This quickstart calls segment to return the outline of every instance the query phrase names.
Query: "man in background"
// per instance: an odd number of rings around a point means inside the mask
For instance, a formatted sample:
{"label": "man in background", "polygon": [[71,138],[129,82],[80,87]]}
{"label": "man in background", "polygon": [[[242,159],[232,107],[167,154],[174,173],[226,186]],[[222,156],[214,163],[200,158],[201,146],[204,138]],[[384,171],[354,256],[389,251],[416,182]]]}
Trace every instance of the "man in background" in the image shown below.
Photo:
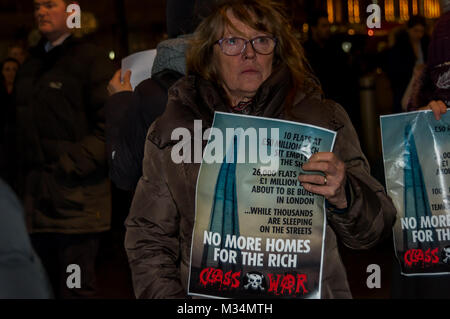
{"label": "man in background", "polygon": [[326,98],[331,99],[342,105],[350,117],[354,126],[358,129],[360,120],[358,104],[359,95],[354,92],[358,92],[356,82],[356,77],[352,75],[352,71],[350,66],[348,57],[339,44],[334,42],[331,38],[330,24],[328,20],[328,14],[324,11],[315,11],[308,17],[309,29],[309,38],[304,44],[306,56],[315,74],[321,82],[322,88]]}
{"label": "man in background", "polygon": [[23,64],[27,57],[27,52],[25,43],[22,41],[18,41],[11,43],[8,47],[8,57],[16,60],[21,64]]}
{"label": "man in background", "polygon": [[[28,228],[32,235],[32,242],[48,273],[57,298],[88,298],[96,295],[95,271],[95,261],[98,250],[100,233],[110,229],[111,208],[110,185],[107,175],[104,135],[104,122],[103,105],[107,97],[106,85],[113,72],[106,55],[98,48],[74,37],[66,22],[70,14],[66,12],[69,0],[34,0],[34,15],[42,38],[36,47],[31,49],[29,58],[24,62],[17,75],[15,100],[16,105],[19,137],[19,189],[25,201]],[[81,287],[67,288],[68,265],[77,264],[81,272]]]}

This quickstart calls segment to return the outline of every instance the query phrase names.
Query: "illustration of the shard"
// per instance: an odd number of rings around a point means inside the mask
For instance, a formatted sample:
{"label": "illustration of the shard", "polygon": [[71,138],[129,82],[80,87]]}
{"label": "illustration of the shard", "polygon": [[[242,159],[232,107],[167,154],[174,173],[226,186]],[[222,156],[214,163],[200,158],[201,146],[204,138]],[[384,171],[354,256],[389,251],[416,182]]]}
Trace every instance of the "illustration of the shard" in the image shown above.
{"label": "illustration of the shard", "polygon": [[[405,217],[408,218],[412,217],[416,219],[418,226],[420,223],[421,217],[432,216],[422,170],[419,160],[415,140],[412,131],[411,125],[407,125],[405,129],[405,146],[404,161],[405,165],[404,170],[404,197]],[[414,248],[427,249],[430,247],[427,243],[416,242],[414,246],[410,247],[408,245],[413,243],[412,236],[412,232],[410,231],[404,233],[404,251]],[[432,229],[434,235],[434,229]]]}
{"label": "illustration of the shard", "polygon": [[[228,151],[229,152],[233,150],[233,163],[227,163],[225,157],[221,166],[216,183],[210,221],[209,231],[215,233],[221,234],[221,248],[224,249],[225,241],[227,235],[239,237],[239,224],[236,187],[236,173],[237,151],[237,139],[235,135],[233,146],[232,144]],[[236,265],[228,263],[221,263],[220,260],[214,261],[214,249],[219,247],[209,246],[205,246],[202,258],[202,268],[211,267],[220,268],[225,272],[231,270],[236,271]],[[240,252],[233,248],[237,253],[236,260],[238,265],[240,258]]]}

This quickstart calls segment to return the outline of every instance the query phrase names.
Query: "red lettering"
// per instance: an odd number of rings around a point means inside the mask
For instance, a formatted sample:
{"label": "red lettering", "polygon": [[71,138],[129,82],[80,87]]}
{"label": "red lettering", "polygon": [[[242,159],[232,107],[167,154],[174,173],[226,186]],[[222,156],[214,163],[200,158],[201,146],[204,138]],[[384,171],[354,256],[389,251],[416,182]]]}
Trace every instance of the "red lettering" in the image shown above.
{"label": "red lettering", "polygon": [[223,285],[224,287],[223,289],[231,288],[235,288],[239,287],[240,283],[239,279],[241,272],[232,273],[232,271],[228,272],[224,275],[222,270],[210,267],[204,269],[200,272],[199,279],[199,283],[204,286],[210,285],[212,286],[217,285],[220,291],[221,290]]}
{"label": "red lettering", "polygon": [[412,252],[412,250],[407,250],[404,256],[404,258],[405,264],[410,267],[412,266],[411,256]]}
{"label": "red lettering", "polygon": [[431,262],[430,249],[427,249],[425,252],[424,261],[425,263],[429,263]]}
{"label": "red lettering", "polygon": [[296,293],[299,293],[300,291],[300,286],[302,287],[303,293],[303,294],[308,293],[308,292],[304,285],[307,280],[306,279],[306,275],[304,274],[297,274],[297,284]]}
{"label": "red lettering", "polygon": [[223,277],[223,273],[221,269],[216,269],[213,274],[212,279],[212,283],[220,283],[221,285]]}
{"label": "red lettering", "polygon": [[284,294],[284,291],[287,290],[289,291],[289,294],[292,294],[292,289],[294,288],[295,284],[295,278],[293,275],[289,274],[283,278],[283,279],[281,283],[281,289],[282,287],[281,294]]}
{"label": "red lettering", "polygon": [[432,258],[432,263],[434,264],[439,262],[439,258],[437,254],[438,254],[438,247],[434,248],[431,252]]}
{"label": "red lettering", "polygon": [[423,267],[427,267],[431,265],[431,264],[435,264],[439,262],[438,251],[438,247],[433,249],[429,248],[425,252],[421,249],[410,249],[404,253],[404,261],[406,266],[410,267],[414,266],[419,265]]}
{"label": "red lettering", "polygon": [[268,274],[269,280],[269,287],[268,292],[272,292],[276,295],[278,295],[278,288],[280,280],[281,275],[279,274],[276,275],[277,278],[275,282],[275,279],[274,281],[273,274]]}
{"label": "red lettering", "polygon": [[309,293],[305,286],[306,281],[307,283],[307,278],[306,274],[297,274],[296,276],[289,274],[283,276],[279,274],[274,275],[272,274],[268,274],[269,282],[269,287],[268,291],[276,295],[283,294],[300,294],[298,293],[304,294]]}
{"label": "red lettering", "polygon": [[228,286],[230,285],[231,281],[231,271],[227,272],[224,276],[223,285]]}
{"label": "red lettering", "polygon": [[416,250],[416,254],[415,258],[416,257],[415,261],[417,262],[425,260],[424,259],[424,254],[422,249],[418,249]]}
{"label": "red lettering", "polygon": [[238,280],[241,274],[241,272],[238,272],[231,275],[233,282],[231,286],[231,288],[235,288],[239,287],[240,283],[240,281]]}
{"label": "red lettering", "polygon": [[211,271],[214,269],[212,268],[206,268],[202,270],[199,277],[200,283],[201,284],[204,286],[206,286],[208,284]]}

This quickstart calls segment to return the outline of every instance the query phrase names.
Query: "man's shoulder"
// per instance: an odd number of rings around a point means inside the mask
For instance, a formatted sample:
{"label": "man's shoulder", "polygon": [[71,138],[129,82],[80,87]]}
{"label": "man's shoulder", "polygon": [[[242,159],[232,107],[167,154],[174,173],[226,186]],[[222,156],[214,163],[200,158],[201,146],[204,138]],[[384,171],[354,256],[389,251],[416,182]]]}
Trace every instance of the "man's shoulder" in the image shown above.
{"label": "man's shoulder", "polygon": [[[71,58],[82,61],[85,63],[95,60],[102,59],[106,60],[108,57],[105,49],[89,41],[82,38],[77,38],[72,35],[64,41],[61,45],[54,48],[48,52],[45,51],[45,47],[46,41],[43,39],[35,46],[30,49],[30,54],[23,66],[32,65],[43,61],[49,53],[54,59],[64,59]],[[52,51],[56,49],[56,52]]]}
{"label": "man's shoulder", "polygon": [[89,41],[83,39],[73,38],[67,45],[68,48],[67,53],[69,54],[73,54],[78,57],[86,59],[95,59],[99,58],[104,59],[108,59],[108,57],[105,49]]}

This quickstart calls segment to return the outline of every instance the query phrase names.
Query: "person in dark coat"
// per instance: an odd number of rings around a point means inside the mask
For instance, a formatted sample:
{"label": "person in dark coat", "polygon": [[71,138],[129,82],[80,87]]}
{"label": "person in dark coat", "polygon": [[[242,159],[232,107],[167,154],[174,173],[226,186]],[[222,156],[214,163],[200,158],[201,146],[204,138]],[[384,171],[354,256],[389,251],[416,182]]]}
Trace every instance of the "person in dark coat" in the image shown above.
{"label": "person in dark coat", "polygon": [[142,162],[144,155],[144,147],[147,130],[156,118],[164,112],[168,98],[167,91],[176,81],[186,74],[185,59],[185,53],[188,41],[188,36],[195,28],[203,16],[207,15],[214,1],[208,0],[168,0],[166,9],[167,19],[167,28],[169,39],[160,43],[157,47],[157,53],[152,70],[152,77],[141,82],[133,92],[130,82],[130,73],[125,74],[123,83],[120,79],[121,70],[117,71],[109,84],[108,89],[111,95],[106,104],[106,140],[110,178],[119,189],[133,192],[142,173]]}
{"label": "person in dark coat", "polygon": [[[167,101],[167,92],[170,86],[185,74],[185,63],[184,52],[186,45],[186,39],[174,39],[165,41],[158,46],[158,53],[152,73],[152,78],[144,80],[132,92],[129,71],[125,76],[124,83],[120,85],[120,69],[109,83],[109,89],[112,94],[106,103],[106,140],[109,168],[109,176],[118,188],[133,192],[142,173],[142,161],[144,153],[144,144],[147,131],[153,121],[164,112]],[[160,57],[166,57],[166,61],[159,62]]]}
{"label": "person in dark coat", "polygon": [[[419,80],[419,90],[415,93],[416,97],[412,99],[415,103],[410,104],[408,110],[411,111],[432,109],[437,121],[447,112],[447,108],[450,107],[450,11],[446,11],[441,17],[436,24],[432,37],[428,53],[429,58],[423,75]],[[400,266],[398,262],[394,261],[392,284],[392,298],[450,298],[450,274],[423,276],[404,276],[400,274]]]}
{"label": "person in dark coat", "polygon": [[418,16],[414,16],[407,22],[407,30],[399,32],[394,45],[388,53],[386,72],[389,78],[393,94],[393,112],[398,113],[402,111],[401,102],[413,74],[415,67],[420,68],[420,66],[426,63],[427,59],[427,52],[429,40],[425,34],[426,22],[425,18]]}
{"label": "person in dark coat", "polygon": [[[273,0],[235,0],[222,3],[196,30],[187,54],[188,75],[175,83],[169,90],[169,98],[166,110],[151,126],[146,139],[143,172],[136,189],[129,215],[125,223],[127,229],[125,245],[132,274],[136,298],[186,298],[190,267],[190,255],[195,215],[197,177],[201,164],[197,162],[176,163],[172,156],[178,142],[171,138],[175,129],[183,128],[193,134],[195,120],[201,120],[203,129],[210,128],[216,111],[295,121],[322,127],[338,132],[333,152],[316,153],[302,168],[306,170],[323,171],[326,176],[300,174],[298,178],[306,190],[324,196],[328,202],[326,215],[327,221],[321,298],[351,298],[346,272],[337,247],[338,240],[353,249],[369,249],[390,234],[396,214],[395,208],[382,187],[369,173],[369,165],[360,148],[358,137],[344,109],[333,101],[323,98],[319,85],[311,77],[304,64],[303,50],[293,34],[287,19]],[[190,145],[196,138],[188,137]]]}
{"label": "person in dark coat", "polygon": [[0,299],[45,299],[52,298],[52,291],[44,269],[31,244],[25,224],[25,217],[22,206],[10,187],[6,183],[0,179],[0,205],[1,209],[0,214]]}
{"label": "person in dark coat", "polygon": [[425,106],[431,106],[427,108],[439,110],[437,107],[430,107],[435,104],[439,104],[444,112],[450,105],[450,11],[446,11],[437,22],[433,33],[431,39],[430,45],[428,49],[428,61],[424,69],[423,73],[418,79],[416,84],[417,90],[413,92],[412,97],[408,106],[408,111],[412,111]]}
{"label": "person in dark coat", "polygon": [[325,97],[334,100],[344,106],[352,121],[353,125],[358,126],[360,121],[360,115],[358,102],[359,96],[355,95],[357,83],[351,67],[349,63],[349,58],[342,49],[340,43],[338,43],[331,37],[330,24],[328,20],[328,15],[326,11],[316,11],[308,16],[309,30],[309,35],[308,39],[303,45],[306,56],[315,74],[320,81]]}
{"label": "person in dark coat", "polygon": [[14,164],[12,160],[14,152],[14,132],[13,134],[15,114],[12,100],[15,76],[20,65],[19,61],[13,58],[6,58],[0,65],[1,74],[0,75],[0,102],[1,100],[0,109],[0,177],[4,179],[7,183],[11,185],[13,181]]}
{"label": "person in dark coat", "polygon": [[[96,294],[95,273],[95,262],[101,233],[110,229],[111,209],[110,183],[108,179],[104,135],[105,124],[104,113],[104,103],[107,97],[107,83],[113,73],[113,67],[103,50],[74,37],[66,24],[69,14],[65,10],[70,1],[56,0],[34,0],[35,16],[42,39],[31,51],[28,59],[22,66],[17,75],[15,97],[19,135],[19,158],[22,175],[21,191],[25,201],[28,228],[32,235],[33,243],[47,270],[58,298],[90,297]],[[82,270],[81,288],[69,289],[66,284],[67,274],[66,270],[69,264],[78,264]]]}

